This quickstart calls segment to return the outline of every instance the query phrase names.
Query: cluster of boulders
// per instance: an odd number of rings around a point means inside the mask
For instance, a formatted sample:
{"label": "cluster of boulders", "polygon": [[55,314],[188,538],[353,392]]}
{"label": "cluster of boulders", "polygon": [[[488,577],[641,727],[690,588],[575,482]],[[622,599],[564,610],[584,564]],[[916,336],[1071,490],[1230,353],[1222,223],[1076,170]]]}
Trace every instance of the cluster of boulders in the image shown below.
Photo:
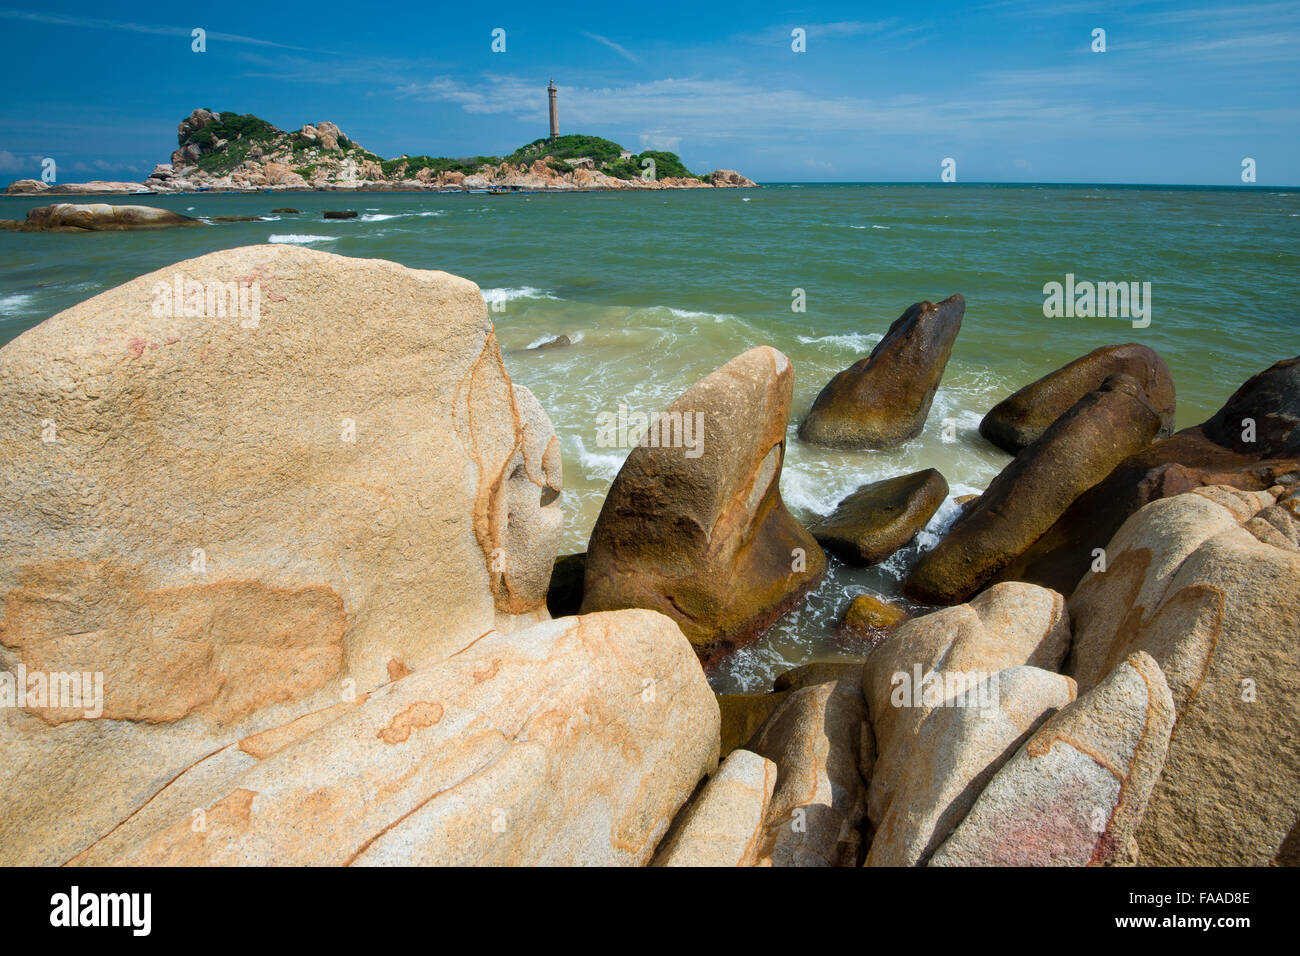
{"label": "cluster of boulders", "polygon": [[[988,429],[1024,446],[1003,476],[965,509],[925,572],[913,574],[953,606],[910,616],[866,594],[852,604],[845,625],[876,635],[861,660],[810,663],[778,677],[771,692],[714,696],[701,666],[752,640],[817,584],[829,562],[818,541],[845,560],[869,564],[905,545],[949,491],[934,470],[867,486],[806,530],[779,495],[795,370],[779,350],[755,347],[694,384],[655,421],[615,478],[584,555],[557,559],[562,481],[558,438],[537,399],[509,377],[479,288],[451,275],[275,244],[216,252],[133,280],[43,322],[0,349],[0,709],[0,859],[5,864],[267,864],[934,865],[1296,862],[1299,791],[1300,468],[1295,405],[1300,359],[1281,363],[1247,383],[1209,423],[1171,436],[1172,384],[1158,358],[1134,345],[1097,353],[992,412]],[[903,441],[924,421],[965,304],[959,298],[910,308],[869,360],[843,374],[823,409],[830,441]],[[1075,588],[1006,578],[1005,558],[1110,481],[1112,500],[1133,503]],[[261,313],[188,315],[152,308],[156,289],[179,275],[238,289],[257,284]],[[887,383],[888,408],[854,414],[861,376]],[[1075,521],[1054,537],[1055,547],[1090,549],[1101,527]],[[1256,422],[1251,443],[1233,440],[1243,416]]]}

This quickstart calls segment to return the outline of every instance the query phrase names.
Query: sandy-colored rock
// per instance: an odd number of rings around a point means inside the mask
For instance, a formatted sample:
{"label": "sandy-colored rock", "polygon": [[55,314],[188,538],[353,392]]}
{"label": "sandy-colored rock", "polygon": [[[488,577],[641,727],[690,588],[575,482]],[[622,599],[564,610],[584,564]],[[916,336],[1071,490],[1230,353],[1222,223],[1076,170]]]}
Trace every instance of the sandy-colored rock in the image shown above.
{"label": "sandy-colored rock", "polygon": [[1075,682],[1068,677],[1035,667],[1018,666],[991,673],[965,672],[963,681],[949,682],[945,673],[935,672],[936,685],[944,686],[942,703],[931,708],[908,745],[910,756],[878,821],[867,858],[866,866],[922,866],[964,818],[989,780],[1041,723],[1075,699]]}
{"label": "sandy-colored rock", "polygon": [[[671,621],[653,612],[632,610],[542,623],[514,634],[491,633],[436,667],[414,671],[314,724],[248,738],[204,759],[161,788],[146,807],[75,858],[78,865],[637,865],[646,863],[699,780],[717,765],[717,709],[691,648]],[[202,809],[204,829],[194,827],[194,808]]]}
{"label": "sandy-colored rock", "polygon": [[925,470],[864,485],[840,501],[831,514],[810,525],[809,530],[824,548],[849,564],[873,564],[884,560],[911,541],[925,526],[947,497],[949,484],[936,469]]}
{"label": "sandy-colored rock", "polygon": [[706,661],[750,641],[801,600],[826,572],[826,556],[805,529],[787,512],[779,488],[794,370],[785,355],[767,346],[746,351],[692,386],[652,423],[650,433],[629,454],[608,493],[589,540],[584,590],[583,612],[630,607],[648,607],[672,616]]}
{"label": "sandy-colored rock", "polygon": [[1107,570],[1087,574],[1069,601],[1076,636],[1069,669],[1084,689],[1095,685],[1135,651],[1147,651],[1165,673],[1177,714],[1165,766],[1136,837],[1144,865],[1267,865],[1282,856],[1300,818],[1300,661],[1295,650],[1300,631],[1300,498],[1293,493],[1276,503],[1269,492],[1210,487],[1147,504],[1127,521],[1106,548]]}
{"label": "sandy-colored rock", "polygon": [[1024,665],[1057,672],[1069,646],[1070,634],[1064,599],[1060,594],[1028,584],[1008,583],[991,587],[966,604],[911,619],[897,626],[888,637],[871,651],[862,670],[862,687],[870,718],[876,756],[870,779],[869,812],[873,825],[879,826],[914,756],[919,730],[932,710],[943,703],[949,685],[966,688],[995,672]]}
{"label": "sandy-colored rock", "polygon": [[33,195],[42,193],[48,190],[50,185],[40,180],[32,179],[23,179],[15,181],[8,186],[5,191],[5,195]]}
{"label": "sandy-colored rock", "polygon": [[1003,469],[976,502],[963,511],[937,546],[920,557],[905,579],[904,592],[910,599],[929,604],[955,604],[968,598],[1044,534],[1081,494],[1105,478],[1118,463],[1147,445],[1160,427],[1160,416],[1137,381],[1121,374],[1108,378],[1098,390],[1088,393]]}
{"label": "sandy-colored rock", "polygon": [[838,680],[803,686],[789,692],[749,748],[777,764],[778,776],[766,823],[766,834],[761,857],[776,866],[830,866],[857,865],[861,850],[861,825],[865,812],[865,786],[858,768],[866,711],[855,672]]}
{"label": "sandy-colored rock", "polygon": [[1161,425],[1156,438],[1168,437],[1174,430],[1175,388],[1167,365],[1154,350],[1144,345],[1129,343],[1098,348],[1024,387],[1000,402],[986,414],[979,426],[980,434],[992,443],[1014,455],[1038,439],[1049,426],[1087,394],[1099,388],[1108,376],[1120,373],[1130,376],[1141,385],[1152,405],[1160,413]]}
{"label": "sandy-colored rock", "polygon": [[1209,486],[1224,485],[1259,492],[1281,482],[1292,483],[1300,478],[1300,357],[1278,362],[1245,382],[1215,415],[1198,426],[1181,430],[1169,438],[1158,441],[1121,462],[1106,478],[1078,498],[1050,529],[999,574],[999,579],[1032,581],[1069,594],[1095,561],[1097,549],[1104,548],[1127,518],[1148,502]]}
{"label": "sandy-colored rock", "polygon": [[[350,259],[285,244],[216,252],[136,279],[44,321],[0,350],[0,670],[102,673],[103,714],[91,720],[76,708],[1,711],[0,851],[6,862],[61,863],[125,819],[186,767],[233,742],[374,689],[404,670],[424,668],[457,652],[484,633],[544,615],[544,598],[561,528],[559,445],[535,400],[506,375],[481,292],[467,280],[372,259]],[[225,284],[261,295],[255,315],[189,315],[157,306],[177,280]],[[94,775],[67,771],[91,764]]]}
{"label": "sandy-colored rock", "polygon": [[833,377],[819,394],[797,431],[801,440],[820,445],[845,448],[891,448],[918,435],[923,428],[963,319],[966,300],[959,294],[936,304],[928,301],[916,303],[894,322],[869,356]]}
{"label": "sandy-colored rock", "polygon": [[29,210],[22,231],[110,231],[204,225],[201,221],[172,211],[153,207],[102,203],[86,204],[59,203],[50,206],[36,207]]}
{"label": "sandy-colored rock", "polygon": [[652,865],[671,867],[727,867],[756,865],[765,835],[764,826],[777,779],[777,767],[773,762],[747,750],[735,750],[726,758],[698,796],[688,804],[656,855]]}
{"label": "sandy-colored rock", "polygon": [[1159,778],[1175,717],[1173,701],[1161,669],[1149,655],[1139,650],[1117,667],[1099,685],[1050,718],[992,778],[961,823],[930,861],[935,866],[1006,866],[1101,865],[1131,863],[1137,857],[1133,841],[1153,787]]}

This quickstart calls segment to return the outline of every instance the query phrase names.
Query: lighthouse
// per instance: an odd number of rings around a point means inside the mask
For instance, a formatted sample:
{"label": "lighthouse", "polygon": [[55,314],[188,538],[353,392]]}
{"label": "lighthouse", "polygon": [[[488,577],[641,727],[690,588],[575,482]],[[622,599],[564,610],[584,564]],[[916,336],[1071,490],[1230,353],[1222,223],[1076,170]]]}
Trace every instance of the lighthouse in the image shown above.
{"label": "lighthouse", "polygon": [[549,83],[548,88],[550,131],[550,139],[553,141],[557,139],[559,134],[558,123],[557,96],[557,89],[552,79]]}

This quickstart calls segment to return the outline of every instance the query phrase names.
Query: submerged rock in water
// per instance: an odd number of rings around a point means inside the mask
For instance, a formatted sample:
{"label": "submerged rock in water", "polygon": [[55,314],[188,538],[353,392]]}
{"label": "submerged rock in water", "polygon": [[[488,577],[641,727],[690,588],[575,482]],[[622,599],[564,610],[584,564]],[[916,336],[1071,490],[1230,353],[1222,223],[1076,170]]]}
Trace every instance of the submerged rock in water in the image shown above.
{"label": "submerged rock in water", "polygon": [[1244,383],[1215,415],[1202,424],[1182,430],[1137,452],[1119,463],[1103,480],[1078,498],[1045,533],[999,574],[1000,579],[1033,581],[1069,594],[1127,518],[1148,502],[1216,484],[1260,492],[1280,483],[1300,480],[1300,357],[1277,363]]}
{"label": "submerged rock in water", "polygon": [[279,207],[281,208],[272,209],[270,214],[299,214],[300,210],[290,207]]}
{"label": "submerged rock in water", "polygon": [[784,507],[779,487],[794,374],[788,359],[775,348],[761,347],[744,352],[692,386],[652,423],[649,435],[631,451],[612,485],[593,529],[587,553],[583,612],[645,606],[672,616],[706,661],[754,639],[802,598],[826,572],[826,558],[820,547]]}
{"label": "submerged rock in water", "polygon": [[943,503],[948,493],[948,483],[936,469],[926,470],[864,485],[840,501],[831,514],[808,526],[814,538],[828,550],[848,564],[873,564],[884,560],[911,541]]}
{"label": "submerged rock in water", "polygon": [[[184,769],[247,738],[366,695],[398,675],[446,659],[489,631],[545,617],[544,601],[561,530],[559,445],[532,394],[509,381],[480,290],[468,280],[373,259],[353,259],[289,245],[261,245],[214,252],[129,281],[40,323],[0,349],[0,603],[0,671],[103,672],[102,720],[75,708],[0,711],[0,858],[9,863],[62,863],[130,817]],[[191,315],[179,304],[157,310],[158,294],[181,275],[233,294],[222,314]],[[80,761],[98,767],[92,778],[63,772]],[[238,297],[256,282],[259,299]]]}
{"label": "submerged rock in water", "polygon": [[154,207],[100,203],[86,204],[60,203],[29,209],[25,222],[19,228],[23,231],[112,231],[159,228],[178,226],[203,226],[202,221],[167,210]]}
{"label": "submerged rock in water", "polygon": [[936,850],[930,866],[1085,866],[1136,862],[1134,836],[1165,761],[1169,737],[1175,718],[1173,702],[1162,670],[1148,654],[1139,650],[1114,669],[1103,682],[1049,718],[994,775],[952,835]]}
{"label": "submerged rock in water", "polygon": [[979,427],[980,434],[992,443],[1014,455],[1041,437],[1047,428],[1085,395],[1099,388],[1111,374],[1126,374],[1138,382],[1162,420],[1156,438],[1165,438],[1174,431],[1175,387],[1167,365],[1153,349],[1143,345],[1130,343],[1099,348],[1026,386],[1000,402],[984,416]]}
{"label": "submerged rock in water", "polygon": [[859,594],[847,606],[842,616],[838,633],[841,638],[866,641],[868,647],[872,647],[885,637],[889,629],[907,619],[907,613],[894,605],[871,594]]}
{"label": "submerged rock in water", "polygon": [[1069,669],[1084,690],[1104,684],[1118,662],[1140,651],[1148,652],[1165,674],[1177,715],[1164,768],[1136,834],[1143,865],[1250,866],[1295,863],[1295,836],[1300,819],[1300,665],[1295,639],[1300,632],[1300,494],[1294,490],[1244,491],[1215,485],[1153,502],[1136,512],[1106,546],[1107,567],[1087,574],[1068,602],[1076,633]]}
{"label": "submerged rock in water", "polygon": [[323,212],[323,219],[350,219],[357,218],[358,214],[355,210],[327,210]]}
{"label": "submerged rock in water", "polygon": [[839,448],[890,448],[921,433],[964,316],[965,300],[959,293],[937,304],[926,301],[911,306],[890,328],[869,356],[833,377],[823,389],[799,427],[798,436],[805,442]]}
{"label": "submerged rock in water", "polygon": [[528,346],[528,350],[542,350],[552,348],[568,346],[572,344],[572,342],[567,335],[562,334],[536,344]]}
{"label": "submerged rock in water", "polygon": [[922,555],[909,573],[903,588],[908,597],[926,604],[955,604],[968,598],[1032,544],[1052,525],[1081,494],[1106,477],[1121,460],[1148,445],[1160,426],[1160,417],[1138,382],[1123,374],[1109,377],[1099,389],[1084,396],[1035,442],[1023,450],[991,483],[978,500],[966,508],[936,547]]}

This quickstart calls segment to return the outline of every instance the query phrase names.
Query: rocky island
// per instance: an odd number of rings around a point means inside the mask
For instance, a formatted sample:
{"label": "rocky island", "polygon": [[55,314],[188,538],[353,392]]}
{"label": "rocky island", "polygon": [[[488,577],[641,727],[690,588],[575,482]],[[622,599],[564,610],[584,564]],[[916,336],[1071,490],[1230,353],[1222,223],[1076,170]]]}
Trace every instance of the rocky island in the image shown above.
{"label": "rocky island", "polygon": [[333,122],[320,122],[287,132],[254,115],[196,109],[178,125],[178,148],[141,183],[96,181],[84,183],[50,184],[34,179],[17,180],[7,188],[6,195],[171,194],[204,191],[240,192],[304,190],[338,191],[611,190],[753,187],[757,184],[734,170],[719,169],[703,176],[690,172],[675,153],[655,150],[634,153],[605,138],[575,134],[538,139],[505,156],[435,157],[424,155],[384,159],[351,140]]}

